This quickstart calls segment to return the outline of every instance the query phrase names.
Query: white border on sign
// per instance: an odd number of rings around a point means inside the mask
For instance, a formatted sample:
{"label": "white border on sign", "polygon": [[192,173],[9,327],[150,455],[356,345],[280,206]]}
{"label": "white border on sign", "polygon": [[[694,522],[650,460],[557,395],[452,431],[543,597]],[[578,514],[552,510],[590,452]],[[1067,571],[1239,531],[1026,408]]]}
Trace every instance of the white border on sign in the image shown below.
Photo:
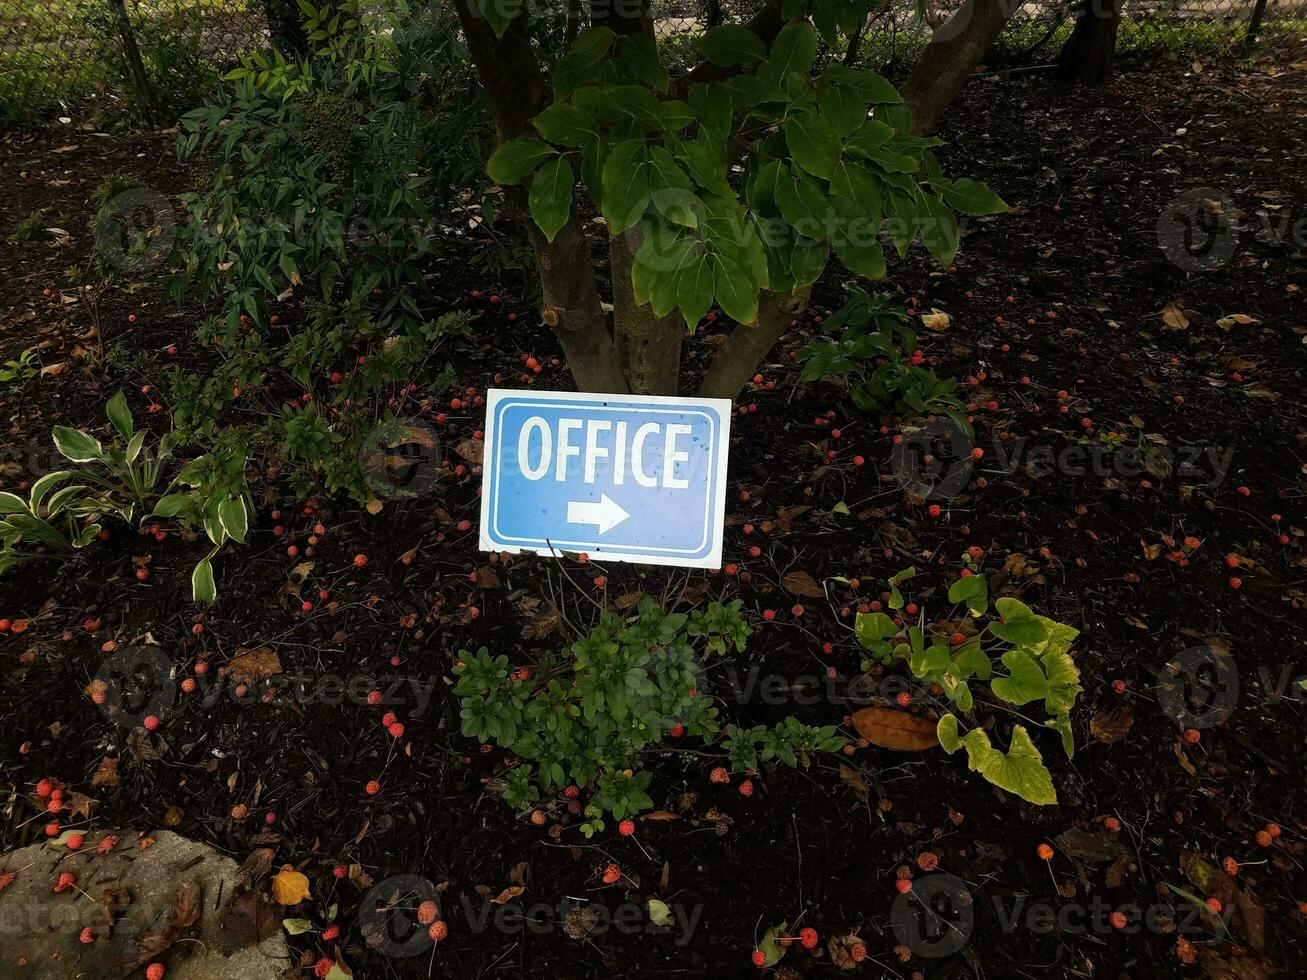
{"label": "white border on sign", "polygon": [[[536,552],[560,556],[566,551],[582,551],[592,558],[598,560],[690,567],[720,568],[721,561],[732,402],[728,399],[708,398],[686,399],[668,396],[575,392],[558,392],[488,389],[486,399],[486,423],[483,459],[483,478],[478,547],[484,551],[502,551],[511,553]],[[720,422],[720,451],[716,453],[715,492],[708,496],[705,529],[712,550],[700,557],[687,557],[683,549],[649,549],[643,553],[631,551],[605,552],[602,544],[589,541],[554,541],[516,538],[514,543],[495,540],[489,532],[497,530],[497,513],[492,514],[492,501],[497,506],[499,472],[495,457],[499,402],[508,398],[519,399],[519,404],[538,407],[556,403],[612,403],[615,410],[634,405],[661,406],[647,411],[676,411],[683,413],[709,408],[715,411]],[[487,476],[493,468],[495,485],[488,486]]]}

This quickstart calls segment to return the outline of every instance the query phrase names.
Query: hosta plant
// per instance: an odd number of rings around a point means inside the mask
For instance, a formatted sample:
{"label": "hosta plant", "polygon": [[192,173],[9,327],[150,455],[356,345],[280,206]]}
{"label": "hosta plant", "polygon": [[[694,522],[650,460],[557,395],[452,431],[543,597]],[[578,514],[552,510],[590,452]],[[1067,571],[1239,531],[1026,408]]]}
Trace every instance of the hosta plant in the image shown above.
{"label": "hosta plant", "polygon": [[85,484],[58,485],[76,475],[70,470],[61,470],[44,475],[33,483],[26,499],[10,492],[0,492],[0,575],[25,559],[44,557],[50,553],[65,554],[88,545],[102,529],[97,519],[110,513],[122,515],[123,505]]}
{"label": "hosta plant", "polygon": [[1080,631],[1040,615],[1018,599],[1006,595],[991,602],[985,577],[980,574],[963,574],[947,590],[952,608],[931,627],[922,620],[914,624],[902,614],[907,604],[899,586],[917,573],[909,568],[891,579],[888,606],[902,618],[903,627],[883,612],[859,613],[855,623],[856,638],[872,657],[886,664],[905,662],[910,674],[925,684],[939,686],[957,711],[942,714],[937,724],[938,741],[948,754],[965,748],[970,768],[997,786],[1037,805],[1058,802],[1051,776],[1025,724],[1013,724],[1008,752],[998,749],[976,717],[978,690],[993,695],[982,706],[1008,710],[1027,722],[1039,704],[1047,716],[1042,725],[1058,733],[1066,756],[1072,757],[1075,745],[1069,715],[1081,690],[1079,670],[1068,652]]}
{"label": "hosta plant", "polygon": [[[232,444],[224,446],[224,452],[206,455],[187,463],[160,493],[162,474],[171,453],[171,435],[162,436],[156,450],[146,446],[147,432],[137,431],[125,395],[121,390],[108,400],[105,412],[119,438],[107,446],[89,432],[58,425],[51,432],[56,449],[69,460],[85,468],[47,475],[33,485],[32,499],[39,502],[36,490],[48,491],[60,479],[75,477],[82,482],[52,493],[43,508],[47,525],[52,507],[67,518],[90,517],[111,513],[130,524],[138,514],[142,522],[156,518],[175,519],[204,529],[213,546],[208,555],[198,563],[192,574],[193,597],[200,602],[213,602],[217,595],[211,560],[226,541],[244,543],[251,513],[244,473],[245,454]],[[57,550],[86,546],[100,529],[98,523],[80,530],[61,547],[63,537],[48,532],[39,534],[31,516],[16,515],[28,538],[38,540]],[[3,506],[14,507],[19,499],[8,493]]]}

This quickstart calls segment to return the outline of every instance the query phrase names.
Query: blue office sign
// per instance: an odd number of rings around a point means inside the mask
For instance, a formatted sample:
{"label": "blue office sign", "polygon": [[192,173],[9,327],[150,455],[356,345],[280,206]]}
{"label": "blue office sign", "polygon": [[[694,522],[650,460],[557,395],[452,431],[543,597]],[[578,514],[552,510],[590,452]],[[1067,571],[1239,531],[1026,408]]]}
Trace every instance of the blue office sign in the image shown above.
{"label": "blue office sign", "polygon": [[731,403],[726,399],[495,390],[488,391],[483,470],[480,548],[489,551],[585,552],[593,559],[717,568],[721,561]]}

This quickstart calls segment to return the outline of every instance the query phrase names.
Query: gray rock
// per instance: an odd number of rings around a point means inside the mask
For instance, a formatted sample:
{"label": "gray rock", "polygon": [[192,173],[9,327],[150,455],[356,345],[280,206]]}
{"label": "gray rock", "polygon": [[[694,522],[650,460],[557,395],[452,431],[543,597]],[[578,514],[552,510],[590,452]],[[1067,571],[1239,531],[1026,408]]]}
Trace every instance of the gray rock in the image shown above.
{"label": "gray rock", "polygon": [[[0,884],[11,871],[17,875],[0,893],[0,980],[44,980],[48,978],[98,980],[143,976],[147,963],[162,962],[168,980],[276,980],[289,964],[289,952],[280,926],[281,910],[242,883],[237,863],[208,846],[163,830],[150,835],[155,842],[142,850],[140,834],[125,832],[113,850],[101,855],[96,848],[111,832],[89,832],[79,852],[46,841],[0,856]],[[75,886],[55,895],[56,884],[64,871],[76,876]],[[79,938],[86,927],[95,930],[96,940],[88,945]]]}

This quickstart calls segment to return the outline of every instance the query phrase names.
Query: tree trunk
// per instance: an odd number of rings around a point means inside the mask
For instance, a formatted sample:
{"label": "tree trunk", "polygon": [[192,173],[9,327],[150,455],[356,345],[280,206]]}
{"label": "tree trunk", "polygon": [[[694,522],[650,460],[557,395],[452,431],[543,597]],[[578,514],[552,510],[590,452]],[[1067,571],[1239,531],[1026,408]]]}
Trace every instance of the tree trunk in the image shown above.
{"label": "tree trunk", "polygon": [[1112,77],[1117,34],[1121,16],[1122,0],[1085,0],[1072,33],[1059,55],[1056,76],[1059,81],[1094,86],[1105,84]]}
{"label": "tree trunk", "polygon": [[682,317],[676,312],[661,318],[655,317],[650,305],[637,306],[632,285],[631,270],[638,245],[631,241],[633,230],[610,240],[610,254],[614,315],[614,331],[618,353],[629,389],[632,393],[672,395],[677,392],[682,342],[686,329]]}
{"label": "tree trunk", "polygon": [[758,320],[754,325],[739,324],[731,332],[714,357],[699,389],[699,395],[706,397],[735,398],[757,370],[758,366],[785,332],[791,322],[806,306],[811,287],[807,287],[795,293],[781,294],[765,291],[760,295]]}
{"label": "tree trunk", "polygon": [[295,0],[262,0],[271,42],[284,55],[290,57],[296,54],[305,55],[309,50],[309,44],[303,21],[303,13]]}
{"label": "tree trunk", "polygon": [[951,104],[966,81],[991,47],[1012,15],[1021,5],[1021,0],[966,0],[962,7],[938,30],[900,91],[912,112],[914,132],[924,135],[934,130],[942,113]]}
{"label": "tree trunk", "polygon": [[[576,383],[581,390],[625,393],[626,383],[601,304],[584,229],[575,211],[551,244],[529,218],[524,188],[510,188],[506,195],[524,216],[539,267],[544,300],[543,319],[557,334]],[[531,119],[550,103],[550,88],[538,64],[524,15],[516,16],[499,39],[475,5],[477,0],[453,0],[490,109],[499,141],[536,135]]]}
{"label": "tree trunk", "polygon": [[123,0],[108,0],[122,46],[124,61],[129,81],[142,108],[148,113],[154,113],[157,109],[139,48],[136,42],[135,35]]}

